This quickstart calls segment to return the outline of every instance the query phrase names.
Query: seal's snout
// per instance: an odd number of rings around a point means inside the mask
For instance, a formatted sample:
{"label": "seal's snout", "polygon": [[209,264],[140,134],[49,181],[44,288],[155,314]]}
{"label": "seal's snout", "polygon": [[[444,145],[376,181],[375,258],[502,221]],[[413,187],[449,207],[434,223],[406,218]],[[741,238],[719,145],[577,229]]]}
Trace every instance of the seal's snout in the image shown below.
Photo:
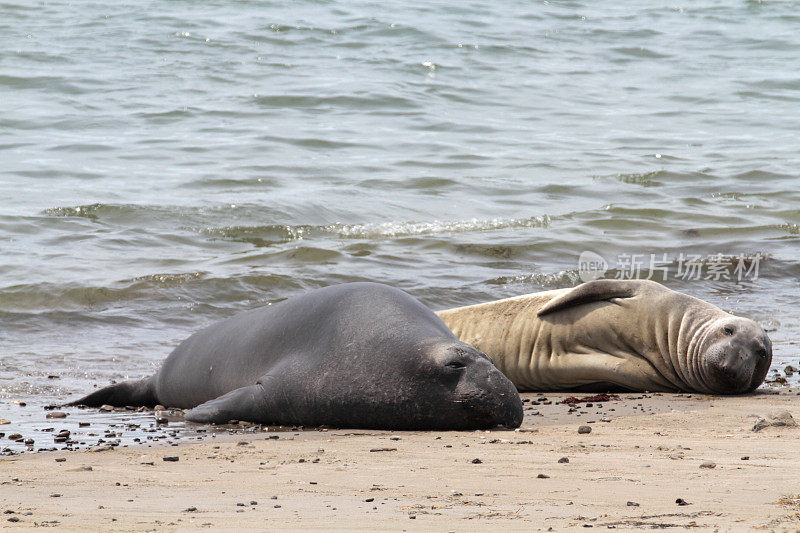
{"label": "seal's snout", "polygon": [[523,419],[523,406],[518,391],[511,381],[498,370],[493,367],[493,371],[489,377],[489,385],[492,389],[496,398],[496,406],[497,424],[512,429],[519,427],[522,423]]}
{"label": "seal's snout", "polygon": [[710,385],[714,392],[725,394],[735,394],[753,391],[763,382],[772,360],[772,349],[770,340],[764,331],[752,321],[745,319],[734,319],[721,325],[715,340],[706,352],[706,367]]}
{"label": "seal's snout", "polygon": [[475,380],[476,387],[466,395],[472,399],[469,403],[474,412],[485,419],[487,427],[503,426],[512,429],[520,426],[523,419],[523,406],[517,390],[511,381],[490,363],[486,361],[481,363],[479,371],[482,376]]}

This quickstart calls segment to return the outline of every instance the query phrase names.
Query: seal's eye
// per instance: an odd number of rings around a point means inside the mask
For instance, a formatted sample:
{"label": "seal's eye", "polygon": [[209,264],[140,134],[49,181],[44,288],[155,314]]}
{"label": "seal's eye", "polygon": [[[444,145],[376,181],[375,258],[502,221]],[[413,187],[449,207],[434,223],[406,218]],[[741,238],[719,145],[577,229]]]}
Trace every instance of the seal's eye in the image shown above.
{"label": "seal's eye", "polygon": [[465,364],[459,361],[453,361],[446,363],[445,366],[456,369],[461,369],[465,368]]}
{"label": "seal's eye", "polygon": [[767,354],[766,349],[762,348],[758,348],[755,353],[759,356],[758,357],[762,359],[766,358]]}
{"label": "seal's eye", "polygon": [[725,326],[723,329],[723,333],[728,336],[729,336],[733,335],[735,331],[733,327],[729,326]]}

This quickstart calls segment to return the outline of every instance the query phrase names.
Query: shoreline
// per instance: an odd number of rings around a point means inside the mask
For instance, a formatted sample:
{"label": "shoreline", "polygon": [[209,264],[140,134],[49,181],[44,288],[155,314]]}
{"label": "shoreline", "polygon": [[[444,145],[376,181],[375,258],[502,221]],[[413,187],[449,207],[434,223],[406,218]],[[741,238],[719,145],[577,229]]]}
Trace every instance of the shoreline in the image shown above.
{"label": "shoreline", "polygon": [[[621,399],[591,404],[557,404],[571,394],[524,393],[526,416],[521,430],[457,432],[395,432],[360,430],[265,431],[163,445],[118,447],[101,452],[60,450],[0,458],[0,527],[17,529],[56,525],[69,530],[238,529],[378,529],[471,530],[494,528],[555,530],[582,527],[642,529],[677,527],[795,529],[800,510],[800,487],[795,482],[800,463],[795,444],[800,428],[776,426],[753,432],[757,418],[787,410],[800,420],[797,389],[735,397],[671,394],[620,394]],[[593,428],[589,434],[577,433],[582,424]]]}

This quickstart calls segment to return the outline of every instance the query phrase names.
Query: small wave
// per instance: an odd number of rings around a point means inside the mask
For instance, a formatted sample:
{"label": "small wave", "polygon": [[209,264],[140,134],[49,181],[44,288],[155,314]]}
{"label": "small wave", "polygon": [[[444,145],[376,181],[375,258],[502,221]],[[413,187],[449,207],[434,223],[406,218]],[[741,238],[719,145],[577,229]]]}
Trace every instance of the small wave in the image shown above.
{"label": "small wave", "polygon": [[547,215],[542,216],[516,219],[474,219],[459,221],[405,222],[394,222],[363,224],[337,224],[326,226],[325,230],[343,237],[393,237],[448,233],[466,233],[488,231],[511,228],[544,228],[549,226],[551,218]]}
{"label": "small wave", "polygon": [[486,284],[491,285],[525,286],[530,287],[529,292],[571,287],[577,285],[581,280],[577,270],[563,270],[555,273],[535,273],[496,277],[485,281]]}
{"label": "small wave", "polygon": [[328,225],[284,225],[236,226],[199,229],[205,234],[239,242],[246,242],[259,246],[268,246],[296,240],[327,235],[342,238],[387,238],[443,234],[480,232],[512,228],[544,228],[549,226],[551,219],[547,214],[542,216],[516,219],[473,219],[461,221],[397,222],[354,224],[337,223]]}

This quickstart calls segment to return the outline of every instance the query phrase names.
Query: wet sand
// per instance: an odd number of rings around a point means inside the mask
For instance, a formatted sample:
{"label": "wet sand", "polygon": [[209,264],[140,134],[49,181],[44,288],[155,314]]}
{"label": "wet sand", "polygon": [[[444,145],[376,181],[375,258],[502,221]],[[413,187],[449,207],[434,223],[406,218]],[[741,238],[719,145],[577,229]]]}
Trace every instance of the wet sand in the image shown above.
{"label": "wet sand", "polygon": [[[678,528],[795,530],[800,522],[800,456],[797,445],[800,428],[781,426],[752,431],[758,419],[785,410],[800,418],[800,390],[786,388],[745,397],[720,398],[697,395],[626,394],[602,403],[559,404],[568,394],[524,394],[527,415],[520,431],[402,432],[332,430],[280,431],[251,428],[237,432],[219,431],[197,443],[103,446],[77,451],[60,450],[0,457],[0,528],[55,526],[68,530],[287,529],[370,529],[459,531],[503,528],[514,530],[559,530],[588,527],[626,529]],[[591,426],[591,433],[578,433],[581,425]]]}

